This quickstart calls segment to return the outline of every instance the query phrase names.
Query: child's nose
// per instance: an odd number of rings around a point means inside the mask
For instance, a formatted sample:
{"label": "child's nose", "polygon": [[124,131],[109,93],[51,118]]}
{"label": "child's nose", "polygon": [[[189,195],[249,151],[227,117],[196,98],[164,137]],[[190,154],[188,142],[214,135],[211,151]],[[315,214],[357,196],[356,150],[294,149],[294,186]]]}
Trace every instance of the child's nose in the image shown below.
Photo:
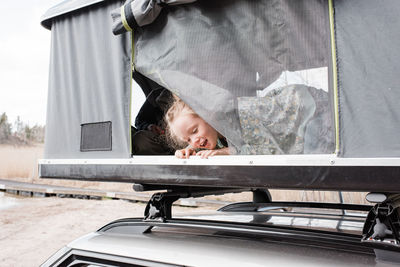
{"label": "child's nose", "polygon": [[199,146],[200,144],[200,138],[196,136],[197,137],[193,138],[194,142],[194,145]]}

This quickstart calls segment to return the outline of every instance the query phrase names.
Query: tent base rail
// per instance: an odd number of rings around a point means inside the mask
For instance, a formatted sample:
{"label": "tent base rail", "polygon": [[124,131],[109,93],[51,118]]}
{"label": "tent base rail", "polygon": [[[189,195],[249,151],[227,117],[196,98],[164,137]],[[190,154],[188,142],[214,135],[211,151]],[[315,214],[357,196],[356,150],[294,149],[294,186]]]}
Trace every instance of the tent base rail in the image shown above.
{"label": "tent base rail", "polygon": [[400,193],[400,183],[395,182],[400,176],[400,159],[350,159],[336,158],[329,156],[300,156],[292,155],[288,156],[220,156],[210,159],[200,159],[195,157],[188,159],[178,159],[167,156],[145,156],[128,159],[63,159],[39,160],[39,178],[66,179],[103,182],[119,182],[158,185],[228,188],[258,188],[281,189],[342,191],[375,192],[385,192]]}

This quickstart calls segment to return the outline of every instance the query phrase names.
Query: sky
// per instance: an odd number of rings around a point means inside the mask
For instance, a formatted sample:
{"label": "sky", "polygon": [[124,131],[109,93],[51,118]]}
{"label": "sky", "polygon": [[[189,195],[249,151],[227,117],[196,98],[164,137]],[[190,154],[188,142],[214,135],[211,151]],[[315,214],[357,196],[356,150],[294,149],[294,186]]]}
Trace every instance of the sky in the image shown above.
{"label": "sky", "polygon": [[[0,5],[0,114],[6,112],[10,122],[14,122],[18,115],[23,122],[31,126],[36,124],[45,125],[46,119],[48,76],[50,58],[50,46],[51,32],[40,25],[41,18],[48,9],[63,1],[60,0],[23,0],[17,1],[1,0]],[[134,96],[135,100],[144,98],[140,91],[139,95]],[[134,115],[140,107],[135,106],[132,111]]]}
{"label": "sky", "polygon": [[6,112],[11,122],[15,121],[16,117],[20,115],[20,119],[31,126],[37,124],[44,125],[45,121],[50,48],[50,31],[43,28],[40,24],[40,18],[49,8],[61,1],[59,0],[37,0],[9,1],[0,1],[0,8],[1,12],[0,19],[0,113]]}

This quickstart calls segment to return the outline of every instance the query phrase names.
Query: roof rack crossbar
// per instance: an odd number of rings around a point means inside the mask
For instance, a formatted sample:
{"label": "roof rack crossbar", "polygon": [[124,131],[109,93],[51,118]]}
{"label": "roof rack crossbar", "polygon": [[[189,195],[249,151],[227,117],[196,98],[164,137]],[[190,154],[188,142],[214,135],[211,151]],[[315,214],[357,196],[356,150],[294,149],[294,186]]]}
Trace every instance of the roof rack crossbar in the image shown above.
{"label": "roof rack crossbar", "polygon": [[314,208],[323,209],[353,210],[360,211],[370,211],[373,206],[367,205],[341,204],[342,203],[330,203],[308,202],[272,202],[258,203],[252,202],[242,202],[230,204],[219,209],[219,211],[232,212],[246,212],[257,211],[263,208],[274,209],[279,209],[289,207]]}

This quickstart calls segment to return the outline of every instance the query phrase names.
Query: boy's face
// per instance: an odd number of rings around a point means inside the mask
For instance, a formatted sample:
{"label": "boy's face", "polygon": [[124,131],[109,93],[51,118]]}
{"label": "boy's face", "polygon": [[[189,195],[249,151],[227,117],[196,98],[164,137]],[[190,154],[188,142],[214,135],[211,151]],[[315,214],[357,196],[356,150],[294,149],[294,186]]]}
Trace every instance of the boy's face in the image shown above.
{"label": "boy's face", "polygon": [[174,132],[178,138],[190,144],[194,148],[202,148],[211,150],[215,148],[217,144],[218,135],[217,131],[213,128],[201,118],[193,114],[184,114],[177,116],[171,125]]}

